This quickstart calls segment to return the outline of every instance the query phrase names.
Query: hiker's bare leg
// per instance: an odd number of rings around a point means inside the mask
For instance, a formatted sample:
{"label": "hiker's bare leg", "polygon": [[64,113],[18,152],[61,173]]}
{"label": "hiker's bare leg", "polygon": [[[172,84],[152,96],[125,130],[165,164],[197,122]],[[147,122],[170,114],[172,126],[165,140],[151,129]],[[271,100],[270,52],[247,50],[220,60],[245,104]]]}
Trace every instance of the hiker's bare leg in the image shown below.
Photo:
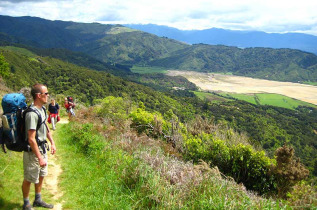
{"label": "hiker's bare leg", "polygon": [[31,186],[31,182],[29,182],[24,179],[22,186],[23,198],[28,198],[29,197],[30,187]]}
{"label": "hiker's bare leg", "polygon": [[39,176],[39,183],[35,184],[35,193],[38,193],[36,194],[41,193],[42,186],[44,178],[44,176]]}

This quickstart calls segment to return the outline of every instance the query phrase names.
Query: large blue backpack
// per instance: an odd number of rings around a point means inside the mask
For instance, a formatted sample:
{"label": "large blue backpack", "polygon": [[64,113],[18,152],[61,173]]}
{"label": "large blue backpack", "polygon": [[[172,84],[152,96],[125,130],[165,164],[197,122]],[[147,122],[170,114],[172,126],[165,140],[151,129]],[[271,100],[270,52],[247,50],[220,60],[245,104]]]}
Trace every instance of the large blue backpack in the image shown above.
{"label": "large blue backpack", "polygon": [[2,144],[4,150],[4,143],[8,149],[15,151],[24,151],[27,147],[27,143],[24,138],[25,137],[24,130],[24,126],[23,113],[27,108],[26,99],[24,95],[19,93],[11,93],[4,96],[1,103],[3,110],[2,121],[2,125],[1,129],[2,133],[0,140]]}
{"label": "large blue backpack", "polygon": [[[44,124],[46,119],[42,120],[40,113],[37,110],[27,106],[26,99],[24,95],[20,93],[11,93],[4,96],[2,100],[3,115],[2,116],[2,126],[0,129],[0,144],[2,144],[3,149],[6,153],[5,145],[7,149],[14,151],[20,152],[25,151],[31,151],[31,149],[26,138],[25,131],[25,117],[26,113],[31,111],[36,113],[39,118],[36,131],[37,131],[43,122]],[[36,141],[37,139],[37,135],[36,133]]]}

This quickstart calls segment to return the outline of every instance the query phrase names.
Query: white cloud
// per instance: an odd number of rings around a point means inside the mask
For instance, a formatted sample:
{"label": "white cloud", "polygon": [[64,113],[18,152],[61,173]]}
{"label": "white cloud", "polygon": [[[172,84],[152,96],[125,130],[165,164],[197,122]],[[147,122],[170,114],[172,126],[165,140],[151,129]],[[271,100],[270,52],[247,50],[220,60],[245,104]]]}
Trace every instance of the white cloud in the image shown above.
{"label": "white cloud", "polygon": [[17,0],[3,1],[0,2],[0,14],[14,16],[35,16],[53,20],[67,20],[83,22],[123,23],[149,23],[172,26],[182,29],[202,29],[214,27],[241,30],[260,30],[268,32],[279,32],[298,31],[312,33],[317,35],[317,1],[313,0],[240,0],[195,0],[191,1],[177,0],[75,0],[64,0],[60,1],[40,0]]}

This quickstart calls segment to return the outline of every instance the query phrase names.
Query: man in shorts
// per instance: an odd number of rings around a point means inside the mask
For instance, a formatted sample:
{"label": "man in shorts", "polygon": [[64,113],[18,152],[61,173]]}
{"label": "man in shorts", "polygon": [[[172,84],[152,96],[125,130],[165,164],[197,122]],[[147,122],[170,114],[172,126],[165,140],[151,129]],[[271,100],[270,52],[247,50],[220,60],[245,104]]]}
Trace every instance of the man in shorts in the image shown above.
{"label": "man in shorts", "polygon": [[[29,198],[29,195],[31,183],[35,183],[35,199],[33,203],[33,207],[38,207],[51,208],[55,207],[51,204],[48,204],[43,201],[41,197],[41,191],[44,178],[47,174],[47,159],[46,138],[48,138],[51,144],[51,154],[55,154],[56,150],[55,144],[48,127],[45,122],[46,118],[46,114],[44,108],[43,110],[43,105],[47,103],[49,94],[46,86],[42,84],[36,84],[32,87],[31,92],[34,102],[31,106],[36,112],[31,111],[26,113],[25,120],[25,127],[26,137],[30,146],[31,150],[30,152],[25,151],[23,155],[24,178],[22,186],[22,189],[24,201],[23,209],[32,209]],[[41,124],[39,124],[39,120],[42,120]],[[41,119],[37,113],[39,113],[42,119]],[[39,128],[36,127],[40,125]]]}

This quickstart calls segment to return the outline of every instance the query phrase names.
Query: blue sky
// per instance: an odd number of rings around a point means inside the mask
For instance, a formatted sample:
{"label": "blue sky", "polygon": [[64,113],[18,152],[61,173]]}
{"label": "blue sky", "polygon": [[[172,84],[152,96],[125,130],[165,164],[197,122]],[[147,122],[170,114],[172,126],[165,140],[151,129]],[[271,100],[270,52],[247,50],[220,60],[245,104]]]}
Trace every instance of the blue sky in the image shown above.
{"label": "blue sky", "polygon": [[105,0],[61,0],[57,1],[47,0],[0,0],[0,14],[12,16],[34,16],[52,20],[59,20],[81,22],[98,22],[108,24],[147,24],[149,23],[168,26],[186,30],[194,29],[221,28],[235,30],[253,30],[278,33],[293,32],[298,32],[312,34],[317,36],[317,0],[210,0]]}

